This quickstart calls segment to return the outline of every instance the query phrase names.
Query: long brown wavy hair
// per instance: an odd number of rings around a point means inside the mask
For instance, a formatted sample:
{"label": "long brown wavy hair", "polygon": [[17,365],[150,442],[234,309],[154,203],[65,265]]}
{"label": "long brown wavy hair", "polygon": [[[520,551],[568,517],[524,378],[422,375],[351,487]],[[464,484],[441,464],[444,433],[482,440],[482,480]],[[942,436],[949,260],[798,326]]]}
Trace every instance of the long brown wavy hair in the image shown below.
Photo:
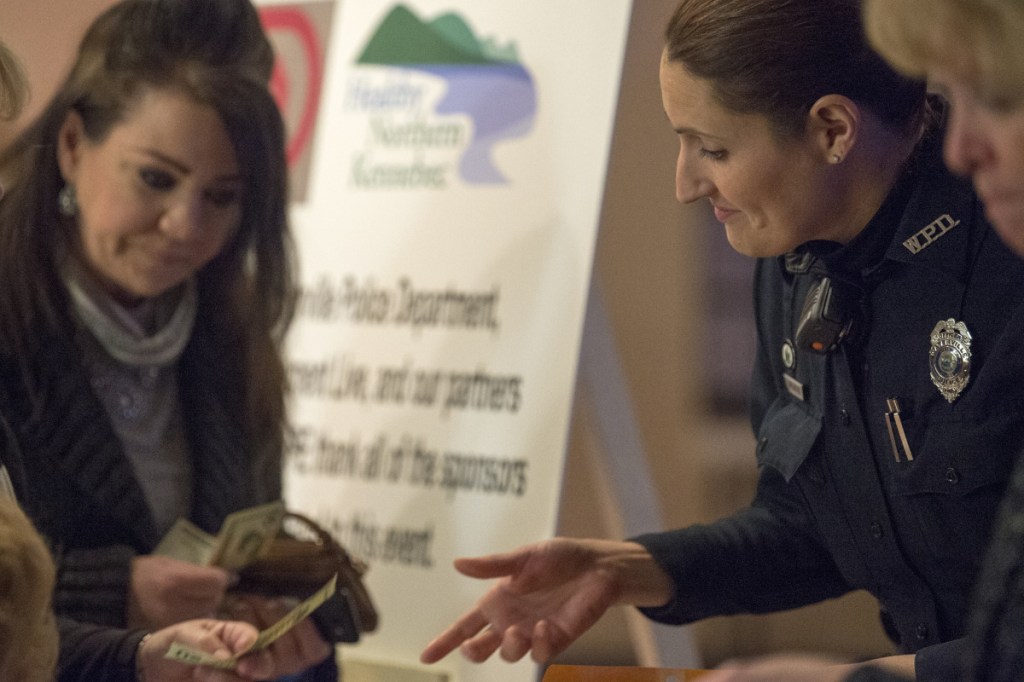
{"label": "long brown wavy hair", "polygon": [[80,114],[89,141],[99,143],[123,120],[144,91],[172,88],[217,111],[231,140],[245,182],[240,228],[218,256],[198,272],[199,304],[196,331],[213,340],[215,357],[235,375],[241,394],[229,396],[232,410],[261,449],[282,443],[285,379],[279,344],[292,316],[295,289],[293,248],[287,222],[287,189],[283,121],[268,88],[274,54],[250,0],[125,0],[100,15],[84,37],[71,72],[42,114],[0,157],[0,177],[8,190],[0,205],[0,352],[30,358],[42,339],[67,333],[70,317],[67,295],[58,273],[59,254],[70,251],[76,225],[59,214],[56,198],[63,182],[58,166],[56,143],[60,127],[71,110]]}

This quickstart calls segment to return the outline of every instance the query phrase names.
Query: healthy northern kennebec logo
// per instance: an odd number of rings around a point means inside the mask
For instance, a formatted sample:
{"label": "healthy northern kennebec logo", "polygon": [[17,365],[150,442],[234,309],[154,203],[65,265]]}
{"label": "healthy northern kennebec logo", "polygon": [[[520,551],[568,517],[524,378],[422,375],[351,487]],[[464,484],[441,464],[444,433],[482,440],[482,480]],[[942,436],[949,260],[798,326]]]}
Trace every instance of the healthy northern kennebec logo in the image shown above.
{"label": "healthy northern kennebec logo", "polygon": [[532,77],[520,63],[514,43],[500,45],[492,40],[478,38],[465,20],[451,12],[426,22],[402,4],[393,7],[367,42],[345,87],[345,114],[365,121],[366,133],[352,161],[350,181],[357,187],[443,189],[456,177],[471,185],[505,184],[509,180],[492,158],[495,144],[526,135],[532,127],[536,112],[536,95]]}

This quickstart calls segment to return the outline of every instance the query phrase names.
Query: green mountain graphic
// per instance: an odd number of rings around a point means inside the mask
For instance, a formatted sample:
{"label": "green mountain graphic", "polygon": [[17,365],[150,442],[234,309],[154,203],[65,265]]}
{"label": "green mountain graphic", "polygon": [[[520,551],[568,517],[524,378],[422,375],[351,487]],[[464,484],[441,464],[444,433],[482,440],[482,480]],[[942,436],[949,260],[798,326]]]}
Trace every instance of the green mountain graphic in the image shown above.
{"label": "green mountain graphic", "polygon": [[398,65],[421,64],[440,64],[481,65],[517,62],[515,45],[500,47],[490,40],[478,40],[472,30],[461,17],[453,13],[445,14],[430,22],[424,22],[404,5],[396,5],[387,15],[368,42],[356,63],[363,64]]}

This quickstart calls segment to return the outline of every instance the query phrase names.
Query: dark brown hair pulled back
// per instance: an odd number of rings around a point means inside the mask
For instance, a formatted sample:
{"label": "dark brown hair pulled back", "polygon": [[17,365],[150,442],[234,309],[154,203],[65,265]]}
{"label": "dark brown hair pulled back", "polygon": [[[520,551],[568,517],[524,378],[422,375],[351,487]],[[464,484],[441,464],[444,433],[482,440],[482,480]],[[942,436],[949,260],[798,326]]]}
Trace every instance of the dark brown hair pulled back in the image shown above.
{"label": "dark brown hair pulled back", "polygon": [[897,131],[909,135],[915,132],[925,109],[925,85],[896,73],[867,45],[861,24],[861,0],[682,0],[666,28],[666,55],[669,61],[682,64],[693,76],[709,80],[721,105],[740,113],[757,113],[767,117],[781,137],[802,133],[811,105],[825,94],[842,94],[869,109]]}

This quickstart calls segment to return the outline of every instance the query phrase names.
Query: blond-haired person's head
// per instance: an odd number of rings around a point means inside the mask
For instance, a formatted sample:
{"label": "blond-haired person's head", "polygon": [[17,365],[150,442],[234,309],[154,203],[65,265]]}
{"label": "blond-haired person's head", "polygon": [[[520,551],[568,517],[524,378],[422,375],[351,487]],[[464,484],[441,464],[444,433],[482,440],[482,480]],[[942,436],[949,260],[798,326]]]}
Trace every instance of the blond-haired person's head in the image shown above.
{"label": "blond-haired person's head", "polygon": [[864,0],[864,24],[871,44],[896,68],[915,77],[928,77],[938,66],[972,82],[981,90],[994,96],[1018,95],[1024,82],[1024,42],[1021,38],[1024,27],[1024,0]]}
{"label": "blond-haired person's head", "polygon": [[58,639],[51,603],[55,579],[54,564],[47,548],[32,524],[14,500],[0,496],[0,680],[17,680],[21,682],[42,682],[52,679],[57,657]]}
{"label": "blond-haired person's head", "polygon": [[[13,120],[21,111],[28,97],[27,81],[21,66],[9,48],[0,41],[0,123]],[[0,179],[0,198],[4,193],[4,186]]]}
{"label": "blond-haired person's head", "polygon": [[897,68],[914,76],[925,77],[950,103],[945,142],[945,160],[952,170],[971,177],[989,219],[1009,247],[1024,256],[1024,39],[1024,0],[864,0],[865,26],[872,45]]}
{"label": "blond-haired person's head", "polygon": [[27,97],[27,85],[23,70],[11,51],[4,44],[0,42],[0,121],[13,119],[21,110]]}

